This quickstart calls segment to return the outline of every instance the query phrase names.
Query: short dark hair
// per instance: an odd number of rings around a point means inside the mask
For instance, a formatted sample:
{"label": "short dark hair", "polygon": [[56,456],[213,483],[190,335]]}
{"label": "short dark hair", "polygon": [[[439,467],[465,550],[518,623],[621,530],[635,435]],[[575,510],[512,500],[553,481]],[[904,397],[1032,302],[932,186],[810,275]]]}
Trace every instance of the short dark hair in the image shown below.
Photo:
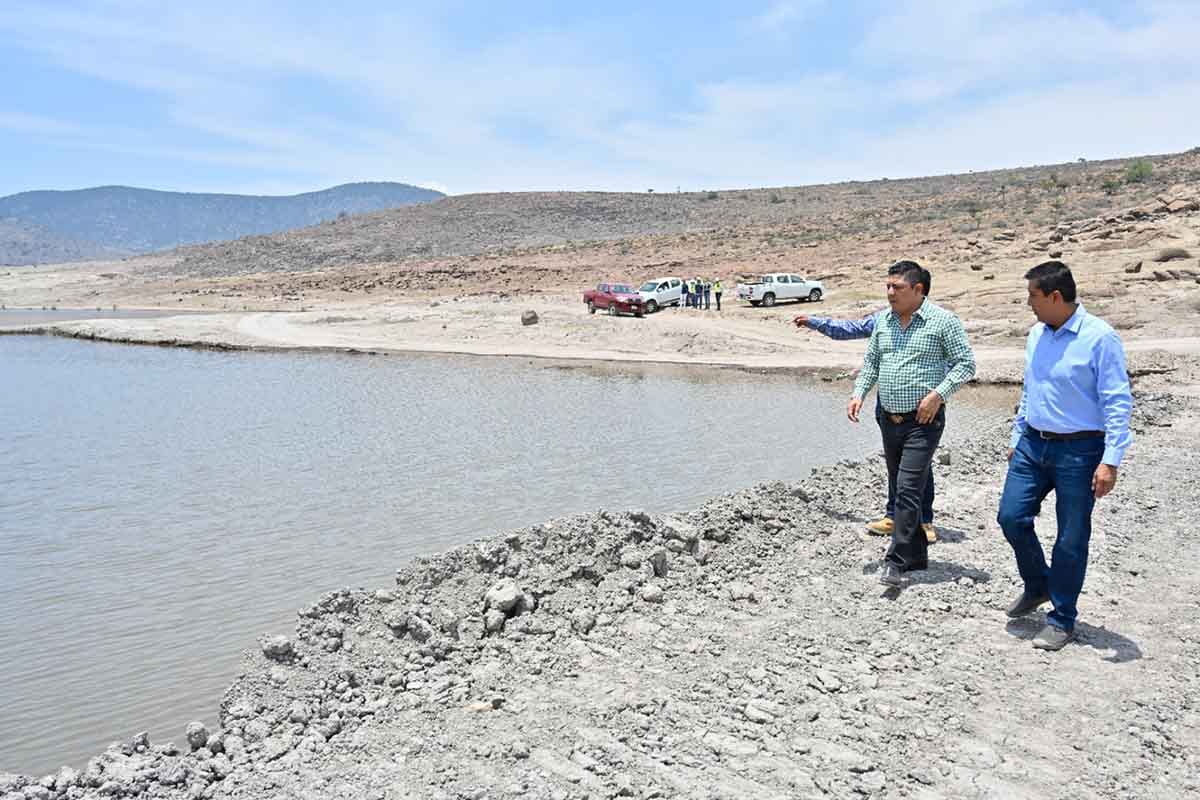
{"label": "short dark hair", "polygon": [[1048,296],[1055,291],[1059,292],[1065,302],[1074,302],[1077,295],[1076,285],[1070,268],[1062,262],[1057,260],[1042,262],[1025,273],[1024,278],[1032,282],[1035,287],[1044,295]]}
{"label": "short dark hair", "polygon": [[891,266],[888,271],[889,276],[900,276],[911,286],[922,285],[924,289],[924,295],[928,297],[931,290],[931,275],[928,270],[920,266],[917,262],[910,260],[900,260]]}

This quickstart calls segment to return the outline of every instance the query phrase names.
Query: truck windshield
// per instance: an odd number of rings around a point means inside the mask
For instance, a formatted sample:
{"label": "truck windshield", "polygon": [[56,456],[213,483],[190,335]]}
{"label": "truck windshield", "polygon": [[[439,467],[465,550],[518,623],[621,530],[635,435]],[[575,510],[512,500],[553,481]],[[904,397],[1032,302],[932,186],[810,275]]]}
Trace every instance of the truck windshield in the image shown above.
{"label": "truck windshield", "polygon": [[611,288],[611,293],[618,293],[631,294],[635,292],[630,285],[620,284],[614,284]]}
{"label": "truck windshield", "polygon": [[659,285],[658,282],[652,281],[646,283],[641,286],[640,291],[648,292],[652,292],[657,290]]}

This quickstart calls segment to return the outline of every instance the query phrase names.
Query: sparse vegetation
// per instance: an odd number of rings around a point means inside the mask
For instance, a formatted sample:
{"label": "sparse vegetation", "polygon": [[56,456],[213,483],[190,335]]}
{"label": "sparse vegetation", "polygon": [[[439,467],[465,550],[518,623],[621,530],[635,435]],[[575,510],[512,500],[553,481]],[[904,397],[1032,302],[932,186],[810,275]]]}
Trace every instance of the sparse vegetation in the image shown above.
{"label": "sparse vegetation", "polygon": [[704,195],[703,199],[707,201],[714,201],[719,199],[719,194],[715,191],[709,191]]}
{"label": "sparse vegetation", "polygon": [[1153,164],[1147,159],[1138,159],[1127,167],[1124,174],[1124,178],[1127,183],[1139,183],[1144,182],[1151,177],[1153,170]]}

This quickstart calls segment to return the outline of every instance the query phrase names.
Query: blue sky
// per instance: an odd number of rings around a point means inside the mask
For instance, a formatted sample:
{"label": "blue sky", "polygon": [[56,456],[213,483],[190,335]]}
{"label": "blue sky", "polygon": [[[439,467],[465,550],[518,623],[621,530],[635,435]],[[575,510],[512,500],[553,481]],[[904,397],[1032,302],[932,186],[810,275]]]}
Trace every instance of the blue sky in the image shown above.
{"label": "blue sky", "polygon": [[361,3],[184,2],[3,0],[0,4],[0,165],[0,195],[31,189],[120,184],[175,190],[284,194],[359,180],[400,180],[455,193],[532,190],[700,190],[909,176],[1181,150],[1200,145],[1200,17],[1195,0],[1061,2],[1016,0],[774,0],[734,2],[519,2]]}

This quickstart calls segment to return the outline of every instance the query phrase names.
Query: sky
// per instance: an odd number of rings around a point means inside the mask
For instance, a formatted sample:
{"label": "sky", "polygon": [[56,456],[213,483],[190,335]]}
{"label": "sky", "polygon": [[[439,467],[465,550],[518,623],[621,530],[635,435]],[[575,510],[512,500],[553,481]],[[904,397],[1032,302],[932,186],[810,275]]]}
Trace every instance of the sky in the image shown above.
{"label": "sky", "polygon": [[696,191],[903,177],[1178,151],[1200,146],[1200,17],[1196,0],[812,0],[529,2],[289,2],[209,0],[199,3],[128,0],[0,0],[0,193],[119,184],[169,190],[288,194],[362,180],[399,180],[455,194],[533,190]]}

